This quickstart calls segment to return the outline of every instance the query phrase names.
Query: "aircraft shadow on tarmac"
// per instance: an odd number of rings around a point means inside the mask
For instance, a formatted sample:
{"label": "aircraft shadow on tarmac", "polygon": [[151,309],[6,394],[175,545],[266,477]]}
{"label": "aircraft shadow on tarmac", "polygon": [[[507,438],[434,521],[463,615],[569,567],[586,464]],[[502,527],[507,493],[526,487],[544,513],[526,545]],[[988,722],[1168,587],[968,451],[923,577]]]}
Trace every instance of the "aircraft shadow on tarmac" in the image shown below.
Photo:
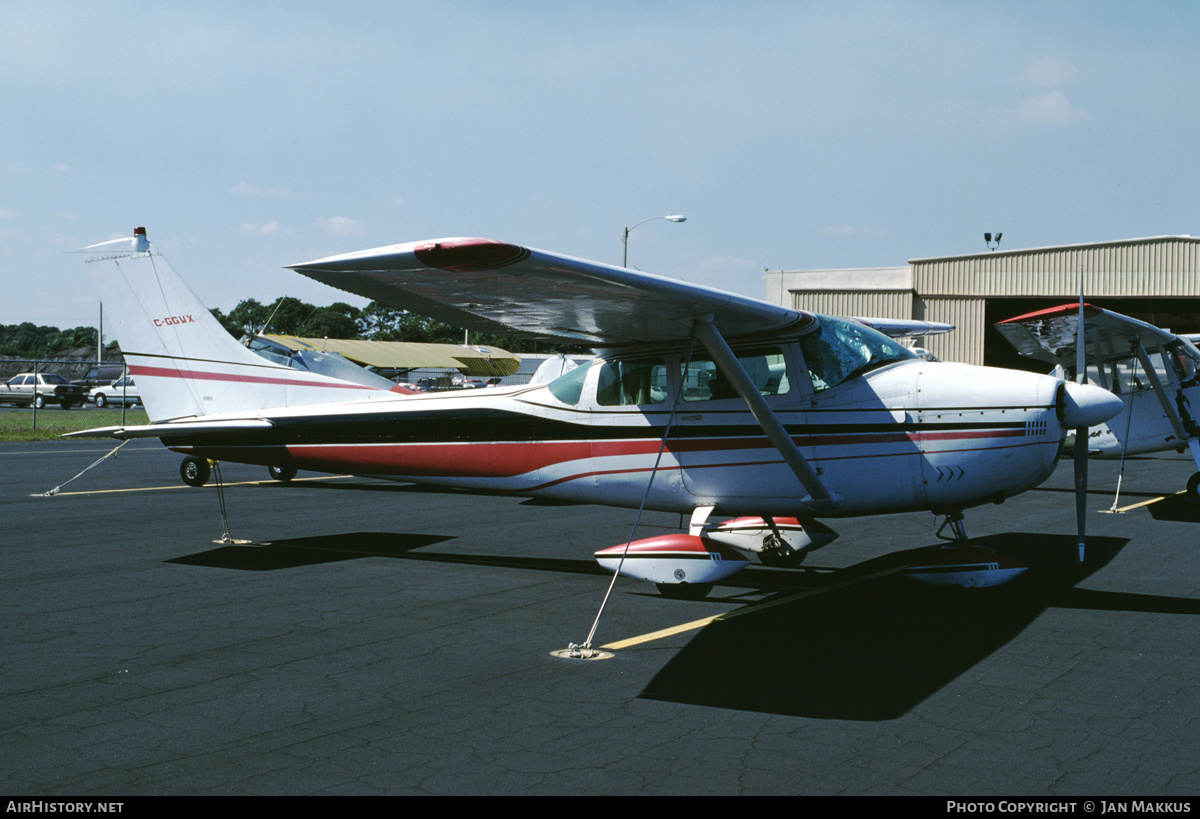
{"label": "aircraft shadow on tarmac", "polygon": [[1180,494],[1167,497],[1160,501],[1147,505],[1146,508],[1156,520],[1164,520],[1178,522],[1200,522],[1200,504],[1185,495]]}
{"label": "aircraft shadow on tarmac", "polygon": [[170,563],[249,571],[267,571],[371,557],[385,557],[462,565],[476,565],[608,576],[609,572],[592,560],[514,557],[516,556],[417,551],[432,545],[455,539],[450,536],[379,532],[353,532],[347,533],[287,539],[247,545],[222,545],[208,551],[164,561]]}
{"label": "aircraft shadow on tarmac", "polygon": [[249,571],[268,571],[371,557],[401,557],[413,550],[451,539],[445,536],[397,533],[358,532],[290,539],[244,545],[221,545],[214,549],[165,561],[169,563]]}
{"label": "aircraft shadow on tarmac", "polygon": [[[1128,542],[1125,538],[1090,537],[1086,564],[1078,564],[1075,536],[1008,533],[972,539],[975,544],[1002,550],[1025,562],[1031,570],[1003,587],[976,590],[930,587],[895,574],[807,596],[709,624],[690,639],[640,693],[646,699],[822,719],[885,720],[898,718],[1013,639],[1049,607],[1200,615],[1199,600],[1077,589],[1076,584],[1107,564]],[[425,548],[454,538],[437,535],[376,532],[352,532],[275,541],[251,546],[223,546],[166,562],[238,570],[265,571],[369,557],[378,557],[604,576],[610,573],[591,560],[541,558],[429,551]],[[790,571],[751,566],[718,586],[716,598],[758,601],[765,592],[769,601],[892,570],[914,562],[926,548],[893,553],[846,568]],[[650,593],[639,585],[633,594]],[[663,599],[664,608],[677,603]]]}
{"label": "aircraft shadow on tarmac", "polygon": [[[711,624],[687,643],[648,684],[641,696],[648,699],[822,719],[885,720],[898,718],[1013,639],[1048,607],[1157,612],[1200,615],[1200,601],[1077,589],[1074,585],[1109,562],[1128,541],[1122,538],[1089,537],[1087,562],[1082,568],[1075,560],[1075,537],[1012,533],[974,539],[976,544],[1001,548],[1030,565],[1030,571],[1003,587],[978,590],[927,587],[896,574]],[[902,551],[842,571],[869,574],[912,559]]]}

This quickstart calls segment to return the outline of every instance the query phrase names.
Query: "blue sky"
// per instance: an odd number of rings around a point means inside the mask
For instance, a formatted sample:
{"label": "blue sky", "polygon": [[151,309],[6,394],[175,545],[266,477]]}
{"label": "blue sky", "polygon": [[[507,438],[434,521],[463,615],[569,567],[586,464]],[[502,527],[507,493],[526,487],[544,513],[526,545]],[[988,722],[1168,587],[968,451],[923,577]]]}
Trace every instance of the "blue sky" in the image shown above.
{"label": "blue sky", "polygon": [[1200,4],[1188,2],[452,2],[73,2],[2,0],[0,10],[0,323],[32,322],[67,327],[96,322],[96,299],[80,257],[66,252],[126,234],[139,224],[208,305],[230,311],[242,298],[362,302],[282,269],[285,264],[387,244],[449,236],[481,236],[618,264],[623,227],[655,215],[684,213],[687,223],[648,222],[630,234],[629,262],[640,269],[761,298],[763,270],[898,265],[911,258],[983,251],[983,231],[1003,231],[1003,249],[1200,232],[1200,163],[1194,158],[1200,126]]}

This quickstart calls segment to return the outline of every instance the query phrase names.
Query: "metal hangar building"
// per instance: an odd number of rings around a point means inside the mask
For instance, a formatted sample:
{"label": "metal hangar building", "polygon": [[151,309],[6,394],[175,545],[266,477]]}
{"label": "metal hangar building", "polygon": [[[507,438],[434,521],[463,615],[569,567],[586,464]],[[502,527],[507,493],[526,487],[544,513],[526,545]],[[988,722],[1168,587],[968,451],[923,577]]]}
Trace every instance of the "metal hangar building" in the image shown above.
{"label": "metal hangar building", "polygon": [[1185,236],[1159,237],[914,259],[902,267],[818,270],[766,271],[765,278],[766,300],[795,309],[845,316],[917,319],[955,324],[955,332],[925,339],[922,345],[942,360],[1030,369],[1037,366],[1018,357],[992,325],[1000,320],[1078,300],[1081,270],[1086,301],[1179,333],[1200,332],[1200,238]]}

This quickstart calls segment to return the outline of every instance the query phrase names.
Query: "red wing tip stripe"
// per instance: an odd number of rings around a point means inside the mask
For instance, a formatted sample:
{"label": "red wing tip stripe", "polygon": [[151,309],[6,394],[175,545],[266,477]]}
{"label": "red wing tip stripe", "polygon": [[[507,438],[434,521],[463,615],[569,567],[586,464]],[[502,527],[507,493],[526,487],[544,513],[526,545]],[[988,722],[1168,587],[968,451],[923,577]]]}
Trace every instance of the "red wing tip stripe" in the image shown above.
{"label": "red wing tip stripe", "polygon": [[[1077,314],[1079,307],[1078,302],[1045,309],[1033,312],[998,322],[1000,324],[1012,324],[1030,320],[1060,318]],[[1104,312],[1102,308],[1098,308],[1085,302],[1084,307],[1085,318],[1098,316]]]}

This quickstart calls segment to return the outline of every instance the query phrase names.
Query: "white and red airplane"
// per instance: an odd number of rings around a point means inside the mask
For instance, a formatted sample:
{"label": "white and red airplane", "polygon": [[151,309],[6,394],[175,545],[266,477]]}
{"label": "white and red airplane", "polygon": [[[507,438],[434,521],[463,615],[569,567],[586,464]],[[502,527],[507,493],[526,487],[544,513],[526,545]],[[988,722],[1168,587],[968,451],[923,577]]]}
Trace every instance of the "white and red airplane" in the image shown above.
{"label": "white and red airplane", "polygon": [[[284,478],[298,469],[386,476],[417,482],[560,500],[692,514],[690,532],[639,541],[597,554],[600,561],[676,594],[706,593],[711,584],[747,564],[745,551],[772,565],[793,566],[837,535],[815,519],[925,510],[946,518],[952,545],[967,547],[963,510],[1000,501],[1036,486],[1055,471],[1067,429],[1099,424],[1122,408],[1109,391],[1032,373],[921,360],[892,339],[858,322],[793,310],[709,288],[486,239],[454,238],[390,246],[289,266],[334,287],[476,330],[531,333],[606,348],[594,361],[542,386],[402,396],[275,365],[244,349],[226,333],[138,230],[135,236],[87,248],[103,298],[152,424],[89,430],[83,435],[157,439],[200,464],[209,459],[268,465]],[[1002,581],[1016,572],[993,553],[973,554],[920,567],[920,577],[979,586]]]}
{"label": "white and red airplane", "polygon": [[[1084,303],[1084,354],[1089,381],[1110,390],[1123,401],[1121,412],[1106,423],[1092,425],[1085,447],[1090,454],[1109,458],[1187,448],[1200,470],[1200,354],[1193,336],[1179,335],[1134,318]],[[993,326],[1023,355],[1057,367],[1070,374],[1077,368],[1077,342],[1080,309],[1077,304],[1067,304],[1011,318]],[[1200,471],[1195,472],[1188,480],[1187,491],[1194,497],[1200,496]]]}

